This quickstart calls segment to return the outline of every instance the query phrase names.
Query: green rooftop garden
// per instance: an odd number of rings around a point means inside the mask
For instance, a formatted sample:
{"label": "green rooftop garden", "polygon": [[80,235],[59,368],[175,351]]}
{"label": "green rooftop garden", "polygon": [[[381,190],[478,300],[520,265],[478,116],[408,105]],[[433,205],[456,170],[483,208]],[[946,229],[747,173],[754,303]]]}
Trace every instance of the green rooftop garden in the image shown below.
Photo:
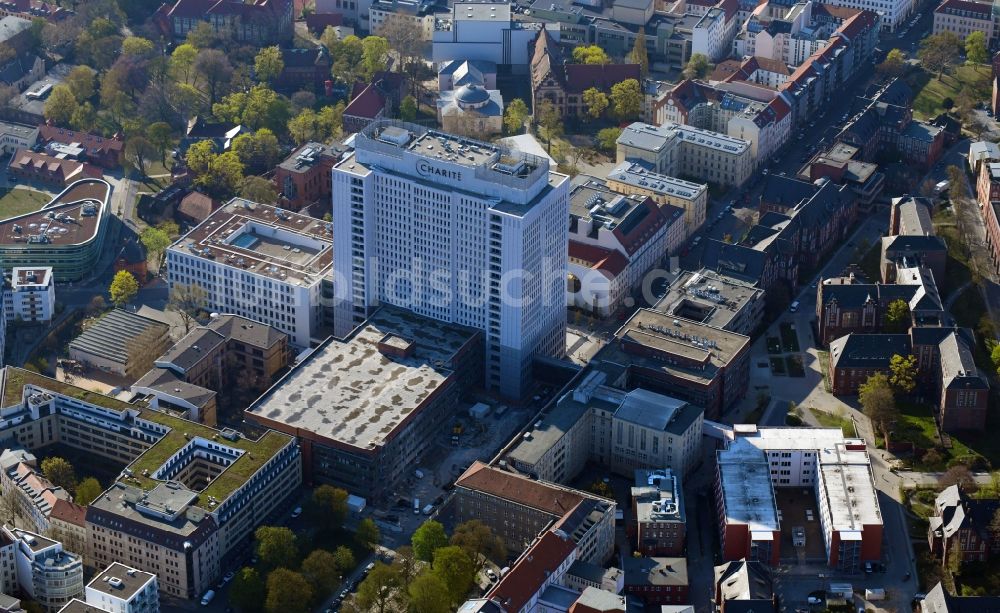
{"label": "green rooftop garden", "polygon": [[128,480],[148,491],[160,482],[144,476],[143,471],[153,473],[171,456],[184,446],[192,437],[201,437],[246,452],[228,467],[199,494],[196,504],[210,511],[209,496],[221,502],[247,480],[292,439],[289,435],[270,430],[258,440],[254,441],[242,437],[235,441],[224,438],[220,431],[208,426],[150,409],[142,404],[131,404],[52,379],[23,369],[7,367],[3,390],[4,407],[20,402],[24,385],[30,384],[96,405],[117,410],[131,409],[140,410],[142,418],[167,427],[171,430],[132,462],[129,467],[133,472],[133,479]]}

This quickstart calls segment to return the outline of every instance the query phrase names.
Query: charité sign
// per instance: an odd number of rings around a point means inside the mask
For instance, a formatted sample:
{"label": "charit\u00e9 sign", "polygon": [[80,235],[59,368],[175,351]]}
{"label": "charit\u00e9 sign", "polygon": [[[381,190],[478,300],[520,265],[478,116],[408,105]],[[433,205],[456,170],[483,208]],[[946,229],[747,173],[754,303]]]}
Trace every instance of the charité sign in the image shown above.
{"label": "charit\u00e9 sign", "polygon": [[462,179],[463,173],[458,170],[441,167],[434,164],[426,160],[421,160],[417,162],[416,169],[419,175],[429,178],[440,178],[458,181]]}

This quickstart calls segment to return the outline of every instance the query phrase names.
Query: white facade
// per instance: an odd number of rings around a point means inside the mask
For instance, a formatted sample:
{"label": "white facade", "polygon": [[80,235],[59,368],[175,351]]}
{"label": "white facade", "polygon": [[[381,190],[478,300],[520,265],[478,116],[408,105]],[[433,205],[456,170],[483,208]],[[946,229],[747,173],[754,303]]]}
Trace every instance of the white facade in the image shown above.
{"label": "white facade", "polygon": [[[527,65],[529,61],[529,45],[537,36],[540,25],[531,23],[511,20],[510,4],[501,2],[454,2],[450,16],[438,19],[433,37],[432,59],[433,63],[455,60],[476,60],[493,62],[498,65]],[[558,29],[553,33],[558,41]]]}
{"label": "white facade", "polygon": [[17,321],[35,323],[49,323],[54,315],[55,303],[55,291],[53,271],[51,267],[39,268],[32,268],[14,267],[12,271],[9,288],[4,290],[3,301],[5,322],[12,322]]}
{"label": "white facade", "polygon": [[323,324],[324,285],[329,285],[331,248],[329,225],[313,218],[236,198],[210,215],[204,222],[183,236],[167,250],[168,281],[172,292],[177,291],[177,285],[197,286],[205,290],[204,310],[237,315],[269,325],[289,335],[289,342],[300,349],[322,340],[320,330]]}
{"label": "white facade", "polygon": [[159,613],[159,589],[156,575],[115,562],[94,577],[85,589],[86,605],[112,613]]}
{"label": "white facade", "polygon": [[561,356],[565,349],[565,284],[569,177],[549,170],[549,160],[413,125],[379,121],[355,136],[356,151],[333,169],[334,288],[335,292],[334,333],[344,337],[380,303],[388,303],[434,319],[479,329],[485,333],[487,386],[509,396],[520,397],[530,380],[530,366],[533,355]]}
{"label": "white facade", "polygon": [[431,41],[435,30],[435,24],[436,18],[434,14],[427,11],[421,3],[404,0],[386,0],[372,4],[369,9],[369,31],[375,35],[380,35],[382,28],[386,23],[395,20],[418,32],[420,41]]}
{"label": "white facade", "polygon": [[736,29],[736,19],[726,19],[725,11],[720,8],[712,8],[698,21],[692,29],[692,36],[691,51],[692,55],[698,53],[702,54],[708,57],[710,61],[716,62],[728,57]]}
{"label": "white facade", "polygon": [[893,32],[902,26],[906,19],[910,18],[914,11],[914,0],[823,0],[825,4],[871,11],[879,14],[882,31]]}
{"label": "white facade", "polygon": [[[21,148],[30,149],[37,143],[38,137],[38,127],[6,122],[0,122],[0,154],[4,155],[13,153]],[[44,62],[42,62],[42,67],[44,70]]]}
{"label": "white facade", "polygon": [[61,543],[33,533],[4,525],[2,530],[14,551],[14,560],[17,582],[22,592],[38,602],[48,611],[56,611],[71,600],[83,594],[84,590],[83,575],[83,564],[81,556],[64,550]]}

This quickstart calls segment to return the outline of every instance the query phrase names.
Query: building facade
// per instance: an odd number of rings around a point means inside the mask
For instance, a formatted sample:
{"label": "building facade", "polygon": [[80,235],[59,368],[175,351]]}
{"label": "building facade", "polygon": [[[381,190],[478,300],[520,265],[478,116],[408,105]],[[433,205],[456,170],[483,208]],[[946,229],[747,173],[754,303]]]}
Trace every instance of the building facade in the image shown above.
{"label": "building facade", "polygon": [[11,270],[10,286],[4,290],[3,298],[4,316],[8,322],[18,321],[28,323],[47,323],[51,321],[55,310],[55,290],[53,270],[49,267],[34,269],[16,267]]}
{"label": "building facade", "polygon": [[159,613],[159,589],[156,575],[127,566],[118,562],[114,562],[95,576],[86,587],[85,592],[86,604],[111,613]]}
{"label": "building facade", "polygon": [[[482,330],[486,349],[486,387],[511,397],[521,397],[530,385],[532,359],[536,356],[561,356],[565,350],[565,277],[568,237],[568,177],[550,170],[548,159],[408,124],[377,122],[355,136],[355,151],[333,169],[333,220],[336,303],[334,307],[334,334],[343,337],[367,317],[377,303],[391,304],[430,318]],[[428,288],[422,279],[440,280]],[[518,276],[531,281],[512,280],[511,270]]]}
{"label": "building facade", "polygon": [[642,162],[649,165],[653,171],[663,174],[688,177],[725,187],[742,185],[749,177],[754,167],[751,145],[748,141],[686,125],[669,123],[660,126],[638,123],[633,123],[625,128],[617,141],[617,161],[621,163],[625,161]]}
{"label": "building facade", "polygon": [[982,2],[971,0],[946,0],[934,9],[933,27],[932,34],[938,34],[945,32],[951,32],[963,41],[973,32],[984,32],[987,46],[994,42],[996,35],[994,31],[995,25],[994,9],[992,2]]}

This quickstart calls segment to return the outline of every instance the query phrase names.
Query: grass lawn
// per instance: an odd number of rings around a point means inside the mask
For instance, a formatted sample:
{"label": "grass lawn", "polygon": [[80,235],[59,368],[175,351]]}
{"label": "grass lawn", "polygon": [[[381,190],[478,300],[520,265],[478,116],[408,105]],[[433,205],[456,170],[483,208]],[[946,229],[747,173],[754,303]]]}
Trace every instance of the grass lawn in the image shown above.
{"label": "grass lawn", "polygon": [[786,367],[784,359],[779,357],[774,357],[770,358],[769,357],[770,367],[773,375],[778,376],[786,376]]}
{"label": "grass lawn", "polygon": [[804,377],[805,373],[802,358],[798,355],[793,355],[786,358],[788,372],[790,377],[795,377],[799,378]]}
{"label": "grass lawn", "polygon": [[797,335],[793,324],[787,323],[782,323],[780,326],[780,331],[783,351],[792,352],[796,352],[800,350]]}
{"label": "grass lawn", "polygon": [[779,337],[772,337],[768,336],[766,340],[767,349],[768,353],[773,354],[777,354],[781,353],[781,343]]}
{"label": "grass lawn", "polygon": [[940,81],[934,75],[922,70],[915,70],[905,78],[916,94],[913,106],[914,117],[923,119],[932,118],[944,111],[943,103],[946,97],[955,100],[963,87],[968,87],[974,100],[989,100],[991,90],[990,73],[988,66],[963,66],[952,69],[951,74],[945,73]]}
{"label": "grass lawn", "polygon": [[855,437],[856,433],[853,422],[848,418],[842,416],[838,416],[818,409],[812,409],[812,413],[821,426],[841,429],[845,437]]}
{"label": "grass lawn", "polygon": [[28,213],[34,212],[41,209],[43,205],[50,201],[51,197],[44,193],[22,188],[12,189],[0,188],[0,219],[11,217]]}
{"label": "grass lawn", "polygon": [[829,351],[818,350],[817,355],[821,372],[823,379],[824,388],[827,393],[832,393],[832,389],[828,379],[829,373]]}

